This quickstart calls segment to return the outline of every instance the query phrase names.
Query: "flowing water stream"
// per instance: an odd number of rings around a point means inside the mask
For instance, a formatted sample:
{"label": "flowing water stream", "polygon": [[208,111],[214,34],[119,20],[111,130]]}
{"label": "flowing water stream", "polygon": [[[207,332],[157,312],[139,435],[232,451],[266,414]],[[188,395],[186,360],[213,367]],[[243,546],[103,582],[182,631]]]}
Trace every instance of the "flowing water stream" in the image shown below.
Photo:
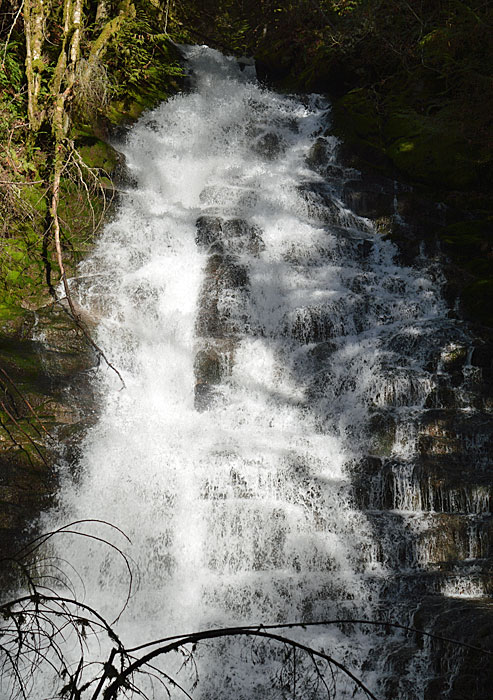
{"label": "flowing water stream", "polygon": [[[193,88],[141,118],[123,146],[132,183],[89,259],[80,266],[75,290],[83,307],[99,321],[97,341],[125,379],[125,390],[115,374],[101,366],[95,377],[101,416],[85,438],[75,479],[62,468],[58,510],[45,518],[46,528],[81,518],[104,519],[124,530],[132,544],[93,523],[91,533],[114,540],[131,558],[136,575],[132,597],[116,629],[130,645],[169,635],[216,626],[351,617],[381,618],[433,558],[434,524],[421,514],[423,491],[411,485],[419,434],[417,417],[437,387],[439,372],[429,367],[431,357],[445,358],[465,341],[462,332],[449,319],[439,291],[440,281],[433,267],[409,268],[395,262],[396,249],[368,221],[353,214],[340,202],[343,183],[360,175],[337,164],[335,138],[325,134],[329,105],[317,96],[300,99],[275,94],[256,84],[252,71],[208,48],[187,48]],[[200,681],[193,697],[215,698],[293,697],[279,681],[280,658],[238,642],[204,650],[197,660]],[[99,542],[66,536],[57,550],[85,582],[74,586],[107,620],[117,615],[126,595],[128,579],[121,558]],[[299,639],[332,652],[378,692],[385,643],[375,633],[351,628],[297,631]],[[417,696],[427,654],[421,648],[406,670]],[[326,151],[324,178],[312,164],[315,139]],[[457,584],[452,576],[443,591],[435,580],[434,591],[453,595]],[[339,679],[339,697],[352,697],[353,686]],[[469,496],[481,513],[486,509],[481,490]],[[314,685],[299,697],[323,697],[325,690]],[[384,456],[388,460],[386,477],[374,466]],[[392,503],[383,504],[392,481]]]}

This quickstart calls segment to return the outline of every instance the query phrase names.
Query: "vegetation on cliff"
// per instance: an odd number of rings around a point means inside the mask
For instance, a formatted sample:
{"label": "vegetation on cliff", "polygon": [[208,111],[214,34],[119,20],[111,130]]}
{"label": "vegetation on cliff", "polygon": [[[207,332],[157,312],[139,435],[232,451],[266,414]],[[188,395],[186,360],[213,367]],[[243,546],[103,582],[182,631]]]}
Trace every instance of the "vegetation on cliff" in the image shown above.
{"label": "vegetation on cliff", "polygon": [[109,126],[137,116],[141,110],[176,90],[181,69],[163,31],[163,9],[150,2],[124,0],[120,2],[73,0],[58,3],[13,0],[4,4],[1,19],[2,58],[0,112],[0,173],[2,228],[0,233],[2,277],[0,304],[7,306],[38,306],[49,290],[53,294],[67,258],[72,265],[84,254],[89,240],[100,223],[111,189],[111,178],[118,165],[118,155],[106,142]]}
{"label": "vegetation on cliff", "polygon": [[[0,549],[7,550],[27,518],[34,518],[43,498],[53,491],[52,457],[53,428],[61,439],[77,430],[82,411],[72,405],[68,384],[83,386],[85,369],[94,364],[94,343],[71,301],[65,276],[87,251],[115,193],[112,182],[120,164],[120,156],[107,142],[110,127],[135,118],[144,109],[176,91],[182,71],[164,30],[169,19],[159,3],[124,0],[65,0],[60,4],[49,0],[9,0],[1,5],[0,24],[0,375],[0,436],[2,503]],[[66,300],[55,307],[48,303],[61,297],[59,283],[65,284]],[[79,402],[88,391],[82,391]]]}

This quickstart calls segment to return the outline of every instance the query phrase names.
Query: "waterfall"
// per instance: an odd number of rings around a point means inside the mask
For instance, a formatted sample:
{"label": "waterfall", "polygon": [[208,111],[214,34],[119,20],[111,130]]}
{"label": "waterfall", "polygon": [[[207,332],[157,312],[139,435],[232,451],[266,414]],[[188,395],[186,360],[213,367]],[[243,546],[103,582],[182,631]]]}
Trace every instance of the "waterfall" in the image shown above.
{"label": "waterfall", "polygon": [[[429,359],[466,342],[460,330],[447,317],[436,269],[399,265],[394,245],[376,232],[371,222],[349,211],[341,199],[344,182],[360,174],[337,163],[337,140],[326,131],[331,106],[317,95],[301,99],[273,93],[256,83],[251,69],[204,46],[186,49],[193,88],[143,116],[122,145],[132,182],[89,258],[81,264],[71,285],[82,307],[98,321],[97,341],[124,379],[125,389],[114,372],[102,365],[93,374],[101,411],[83,443],[76,473],[61,462],[58,506],[43,519],[47,530],[77,519],[102,519],[120,528],[132,542],[94,522],[89,531],[124,550],[135,573],[132,596],[115,629],[130,647],[157,638],[216,626],[354,617],[381,618],[390,604],[412,588],[411,574],[428,566],[440,535],[421,514],[427,493],[411,486],[421,439],[418,419],[440,380]],[[197,698],[263,698],[279,676],[280,659],[264,649],[253,663],[249,643],[236,641],[199,652]],[[78,572],[69,576],[78,594],[109,620],[120,614],[129,580],[122,557],[99,541],[64,534],[51,551]],[[378,690],[376,649],[386,646],[377,633],[350,628],[293,631],[305,643],[328,650]],[[326,159],[323,176],[313,155],[322,142]],[[426,649],[417,652],[413,674],[426,666]],[[353,697],[353,685],[339,680],[340,697]],[[303,698],[325,696],[315,682]]]}

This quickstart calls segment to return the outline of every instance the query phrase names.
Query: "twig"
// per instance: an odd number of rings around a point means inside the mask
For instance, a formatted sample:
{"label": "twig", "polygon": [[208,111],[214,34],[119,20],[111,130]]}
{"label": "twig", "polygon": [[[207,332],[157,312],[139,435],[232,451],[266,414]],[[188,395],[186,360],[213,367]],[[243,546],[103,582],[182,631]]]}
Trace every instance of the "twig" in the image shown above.
{"label": "twig", "polygon": [[[291,638],[264,631],[238,627],[236,628],[211,630],[186,636],[165,646],[154,650],[132,663],[118,675],[116,679],[108,685],[104,693],[104,700],[110,700],[116,698],[119,690],[126,681],[134,672],[139,670],[150,661],[158,656],[166,654],[172,651],[176,651],[188,644],[195,644],[204,639],[214,639],[232,636],[258,637],[276,641],[300,650],[324,660],[338,668],[352,680],[356,687],[363,691],[372,700],[379,700],[365,684],[343,664],[324,652],[316,650]],[[98,695],[94,695],[92,700],[96,700]]]}
{"label": "twig", "polygon": [[[79,329],[80,329],[89,343],[98,354],[112,370],[116,373],[120,380],[122,385],[122,389],[126,387],[125,383],[121,374],[107,358],[104,352],[93,339],[83,323],[80,316],[77,312],[72,298],[68,281],[65,269],[61,245],[61,240],[60,221],[58,211],[60,192],[61,175],[68,165],[70,158],[66,161],[62,167],[59,166],[60,152],[55,157],[56,162],[52,188],[52,200],[50,214],[53,230],[57,261],[66,298],[69,306],[69,310],[65,309]],[[56,303],[60,302],[52,285],[50,291]],[[56,148],[63,149],[62,143],[58,143]]]}
{"label": "twig", "polygon": [[101,348],[93,339],[83,323],[79,314],[76,313],[64,271],[63,275],[64,288],[70,309],[69,311],[62,303],[63,299],[55,298],[55,303],[59,304],[62,309],[67,313],[84,335],[86,339],[99,356],[103,359],[107,366],[115,372],[120,380],[122,385],[122,389],[126,388],[125,382],[119,370],[110,362]]}
{"label": "twig", "polygon": [[0,367],[0,372],[5,376],[13,388],[19,395],[34,417],[38,422],[41,427],[46,434],[53,440],[55,439],[50,433],[45,426],[35,411],[30,403],[23,394],[4,369]]}
{"label": "twig", "polygon": [[[298,628],[303,629],[311,627],[316,627],[347,624],[356,624],[385,627],[391,627],[412,633],[418,634],[466,648],[493,656],[493,652],[483,648],[472,645],[431,633],[412,627],[389,621],[383,621],[363,619],[338,619],[324,620],[316,622],[295,622],[272,625],[263,625],[263,624],[241,627],[245,630],[274,630]],[[130,653],[135,652],[147,647],[180,639],[183,635],[175,635],[175,636],[164,638],[126,650]],[[223,632],[228,632],[239,628],[224,628]]]}
{"label": "twig", "polygon": [[11,35],[24,6],[24,0],[20,4],[19,8],[11,25],[6,39],[5,44],[4,52],[2,62],[2,68],[6,67],[5,66],[6,56]]}
{"label": "twig", "polygon": [[[41,452],[38,446],[28,433],[22,428],[16,419],[8,409],[5,405],[3,401],[0,400],[0,405],[10,419],[22,434],[24,434],[31,443],[36,451],[39,455],[46,466],[49,466],[47,461],[45,457]],[[5,430],[5,427],[2,423],[2,425]],[[10,436],[10,431],[8,431]]]}
{"label": "twig", "polygon": [[26,186],[30,186],[44,183],[44,180],[39,180],[35,181],[0,181],[0,185],[13,185]]}

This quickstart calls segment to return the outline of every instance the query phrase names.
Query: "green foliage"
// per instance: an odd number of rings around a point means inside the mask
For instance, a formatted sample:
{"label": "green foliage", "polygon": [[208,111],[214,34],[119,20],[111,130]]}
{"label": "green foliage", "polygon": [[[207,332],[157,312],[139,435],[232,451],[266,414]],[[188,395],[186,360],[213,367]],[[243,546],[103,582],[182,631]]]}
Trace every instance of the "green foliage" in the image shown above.
{"label": "green foliage", "polygon": [[330,0],[324,3],[328,10],[340,16],[343,16],[351,13],[357,9],[362,3],[362,0]]}
{"label": "green foliage", "polygon": [[170,47],[167,36],[143,9],[139,7],[136,17],[125,24],[107,54],[108,64],[108,71],[110,75],[112,100],[123,102],[127,107],[134,101],[145,107],[164,99],[178,88],[183,71],[175,53]]}
{"label": "green foliage", "polygon": [[18,237],[7,239],[0,238],[0,303],[7,305],[18,305],[22,302],[26,303],[40,297],[42,293],[42,264],[36,248],[29,241],[29,236],[25,236],[21,233]]}
{"label": "green foliage", "polygon": [[0,73],[0,88],[7,90],[12,93],[18,92],[21,88],[24,74],[23,69],[22,60],[20,56],[20,47],[18,42],[10,42],[6,50],[2,47],[2,53],[5,52],[5,61],[2,61],[3,64]]}
{"label": "green foliage", "polygon": [[11,41],[6,49],[0,43],[1,59],[5,58],[3,65],[0,65],[0,139],[6,139],[11,132],[13,124],[17,120],[23,119],[25,111],[25,100],[21,93],[24,79],[23,59],[19,43]]}

